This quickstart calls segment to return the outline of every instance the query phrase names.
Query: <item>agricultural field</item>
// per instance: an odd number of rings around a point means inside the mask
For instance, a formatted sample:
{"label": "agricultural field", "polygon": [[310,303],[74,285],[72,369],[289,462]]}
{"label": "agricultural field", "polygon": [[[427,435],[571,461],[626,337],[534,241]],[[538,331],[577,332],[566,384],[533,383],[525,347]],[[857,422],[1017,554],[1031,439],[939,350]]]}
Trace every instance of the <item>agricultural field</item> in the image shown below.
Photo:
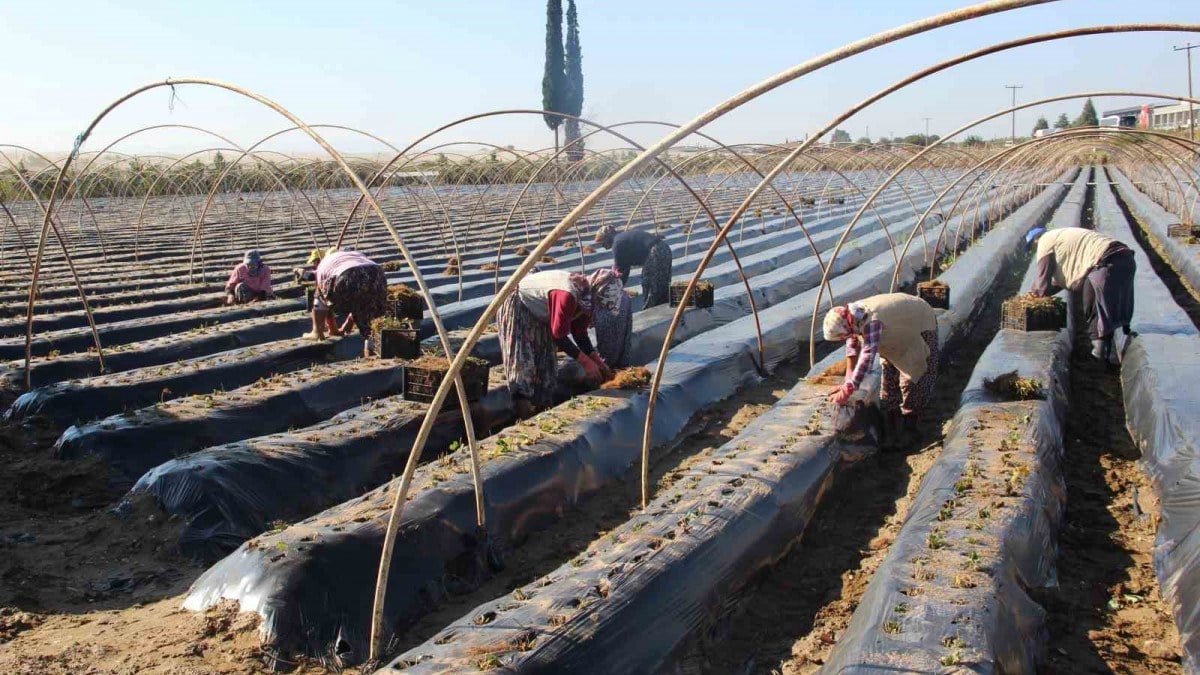
{"label": "agricultural field", "polygon": [[[971,122],[949,136],[881,143],[823,142],[845,116],[805,141],[726,144],[702,130],[718,113],[681,125],[645,121],[605,126],[565,116],[614,147],[577,143],[520,151],[503,138],[463,141],[478,116],[537,122],[554,111],[504,110],[454,121],[402,149],[351,127],[290,122],[286,131],[320,149],[319,159],[262,149],[274,136],[242,145],[195,126],[147,125],[103,146],[82,133],[65,157],[0,145],[0,673],[684,673],[1200,673],[1200,387],[1200,169],[1193,140],[1143,129],[1082,124],[1018,140],[983,143]],[[600,231],[650,231],[671,248],[671,303],[645,307],[642,270],[634,268],[625,287],[633,318],[612,379],[592,382],[581,364],[559,352],[551,405],[529,414],[510,392],[497,308],[532,271],[590,272],[615,266]],[[821,331],[829,308],[885,293],[922,296],[936,312],[937,385],[908,446],[885,449],[878,364],[844,406],[829,397],[847,376],[845,351]],[[1079,294],[1033,299],[1038,270],[1028,233],[1085,227],[1125,244],[1136,260],[1133,332],[1117,336],[1117,364],[1093,359]],[[317,340],[312,334],[311,254],[337,247],[363,252],[386,272],[389,298],[372,357],[357,332]],[[274,296],[246,304],[226,303],[226,277],[251,249],[273,270]],[[210,135],[224,144],[177,155],[124,152],[122,141],[163,132]],[[138,91],[217,87],[280,113],[283,107],[232,85],[196,80],[165,80]],[[382,142],[388,156],[339,152],[322,134]],[[795,69],[729,100],[732,110],[803,73]],[[640,146],[630,136],[650,129],[662,142]]]}

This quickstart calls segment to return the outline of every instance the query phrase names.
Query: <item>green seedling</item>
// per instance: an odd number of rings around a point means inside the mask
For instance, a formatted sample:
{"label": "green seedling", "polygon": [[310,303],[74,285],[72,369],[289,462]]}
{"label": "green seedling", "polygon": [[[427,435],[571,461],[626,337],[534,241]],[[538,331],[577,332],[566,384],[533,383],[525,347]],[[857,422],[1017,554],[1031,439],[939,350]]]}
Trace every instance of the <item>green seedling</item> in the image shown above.
{"label": "green seedling", "polygon": [[928,547],[932,550],[939,550],[946,547],[948,543],[945,537],[941,532],[935,530],[930,532],[927,538]]}

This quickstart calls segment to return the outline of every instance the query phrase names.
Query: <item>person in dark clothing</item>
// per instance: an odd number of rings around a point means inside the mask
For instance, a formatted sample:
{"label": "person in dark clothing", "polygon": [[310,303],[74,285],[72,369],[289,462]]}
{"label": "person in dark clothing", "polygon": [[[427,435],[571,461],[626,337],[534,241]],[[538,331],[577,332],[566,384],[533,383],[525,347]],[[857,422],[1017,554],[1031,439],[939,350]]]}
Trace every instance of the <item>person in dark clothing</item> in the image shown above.
{"label": "person in dark clothing", "polygon": [[1121,242],[1086,228],[1067,227],[1048,231],[1038,227],[1027,234],[1027,244],[1036,246],[1037,277],[1031,290],[1031,296],[1046,297],[1064,288],[1074,293],[1079,293],[1093,347],[1092,357],[1115,364],[1118,360],[1113,347],[1113,338],[1119,326],[1128,337],[1134,308],[1134,280],[1136,269],[1134,252]]}
{"label": "person in dark clothing", "polygon": [[618,271],[623,285],[627,283],[633,266],[642,266],[642,277],[643,309],[668,303],[672,271],[672,252],[670,246],[662,237],[644,230],[629,230],[618,233],[612,225],[600,227],[595,239],[596,243],[612,250],[614,255],[614,266]]}

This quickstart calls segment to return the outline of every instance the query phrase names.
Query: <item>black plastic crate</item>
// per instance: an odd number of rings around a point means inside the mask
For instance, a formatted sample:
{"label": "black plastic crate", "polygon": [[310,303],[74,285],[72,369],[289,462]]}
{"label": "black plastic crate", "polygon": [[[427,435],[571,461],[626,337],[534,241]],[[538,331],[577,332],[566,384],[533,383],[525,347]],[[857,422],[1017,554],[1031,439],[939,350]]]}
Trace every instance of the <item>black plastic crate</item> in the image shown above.
{"label": "black plastic crate", "polygon": [[[429,368],[405,364],[403,374],[403,397],[408,400],[428,403],[432,401],[436,392],[447,372],[447,367]],[[488,370],[487,362],[468,361],[460,372],[468,402],[477,402],[487,392]],[[457,393],[452,391],[445,403],[457,402]]]}
{"label": "black plastic crate", "polygon": [[[713,286],[705,282],[700,282],[689,299],[687,307],[710,308],[714,305],[714,296],[715,290]],[[687,286],[687,282],[676,282],[671,285],[669,299],[670,306],[674,307],[679,305]]]}

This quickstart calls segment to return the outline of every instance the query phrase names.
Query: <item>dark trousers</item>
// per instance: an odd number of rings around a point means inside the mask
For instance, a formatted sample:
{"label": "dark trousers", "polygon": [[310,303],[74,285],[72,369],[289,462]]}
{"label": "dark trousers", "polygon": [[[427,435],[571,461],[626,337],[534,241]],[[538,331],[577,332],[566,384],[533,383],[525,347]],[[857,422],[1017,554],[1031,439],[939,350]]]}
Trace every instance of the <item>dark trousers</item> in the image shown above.
{"label": "dark trousers", "polygon": [[1109,256],[1089,274],[1082,290],[1082,304],[1091,339],[1095,340],[1111,338],[1118,327],[1128,333],[1134,309],[1134,276],[1137,269],[1133,251],[1123,251]]}

